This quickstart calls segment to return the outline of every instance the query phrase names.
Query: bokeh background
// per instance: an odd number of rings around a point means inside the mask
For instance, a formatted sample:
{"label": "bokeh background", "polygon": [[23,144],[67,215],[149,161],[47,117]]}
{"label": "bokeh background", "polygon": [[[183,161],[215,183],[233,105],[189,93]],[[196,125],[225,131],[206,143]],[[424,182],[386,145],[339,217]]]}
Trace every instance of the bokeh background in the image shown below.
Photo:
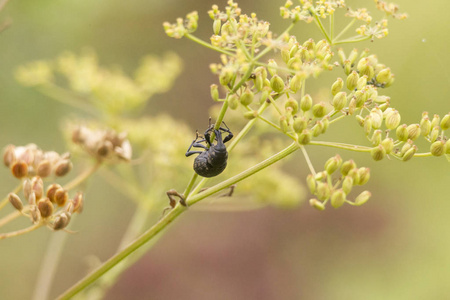
{"label": "bokeh background", "polygon": [[[360,166],[370,166],[372,178],[367,189],[373,190],[373,198],[362,207],[345,206],[337,210],[330,208],[320,213],[305,204],[294,210],[265,209],[243,212],[212,212],[193,209],[179,219],[141,260],[126,272],[107,295],[108,299],[450,299],[450,164],[443,158],[414,159],[408,163],[386,160],[374,162],[367,156],[341,151],[343,159],[355,158]],[[212,31],[207,11],[215,3],[223,7],[226,1],[165,1],[117,0],[77,1],[24,0],[10,2],[0,14],[0,20],[12,19],[12,26],[0,34],[0,145],[37,143],[44,149],[64,150],[63,132],[55,130],[72,113],[71,109],[17,83],[12,76],[16,67],[35,59],[52,59],[65,50],[77,52],[86,45],[96,50],[102,65],[120,65],[127,71],[133,70],[142,56],[149,53],[162,54],[168,50],[176,52],[184,60],[184,70],[169,93],[156,96],[146,108],[145,115],[167,113],[195,128],[203,128],[210,104],[209,85],[215,81],[207,65],[218,60],[217,54],[184,39],[174,40],[166,37],[162,29],[162,21],[171,21],[193,10],[200,11],[198,37],[208,39]],[[402,115],[402,122],[417,123],[423,110],[442,115],[450,111],[450,77],[448,1],[438,0],[428,2],[398,0],[401,9],[410,15],[406,21],[390,21],[390,34],[386,39],[355,45],[360,48],[368,47],[396,74],[396,83],[385,91]],[[89,255],[104,260],[113,254],[133,212],[134,205],[106,187],[102,180],[94,178],[88,188],[90,202],[75,224],[80,233],[69,237],[51,294],[53,299],[85,274]],[[41,261],[52,233],[45,229],[24,236],[0,242],[0,299],[29,299],[33,291]],[[277,16],[283,1],[244,1],[239,2],[244,12],[256,12],[259,18],[269,20],[273,32],[281,32],[288,24]],[[326,134],[330,140],[364,143],[362,132],[349,120]],[[289,169],[302,184],[307,173],[304,160],[298,152]],[[321,38],[315,26],[301,23],[292,31],[300,38]],[[0,173],[0,195],[6,195],[16,183],[5,167]],[[318,169],[336,150],[318,148],[312,151],[311,157]],[[313,92],[331,84],[331,77],[308,86]],[[349,2],[354,7],[365,5],[374,11],[373,0]]]}

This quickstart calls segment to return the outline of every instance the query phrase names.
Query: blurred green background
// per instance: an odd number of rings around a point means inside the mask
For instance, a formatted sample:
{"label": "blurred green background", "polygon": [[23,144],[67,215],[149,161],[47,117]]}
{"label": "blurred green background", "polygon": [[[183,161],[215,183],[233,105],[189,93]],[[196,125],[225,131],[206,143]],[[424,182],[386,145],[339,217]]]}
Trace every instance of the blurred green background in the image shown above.
{"label": "blurred green background", "polygon": [[[370,166],[372,178],[367,189],[374,191],[371,200],[362,207],[345,206],[337,210],[329,208],[321,213],[305,205],[291,211],[270,208],[249,212],[206,212],[193,209],[174,224],[150,252],[124,274],[119,282],[107,295],[106,299],[450,299],[450,164],[443,158],[414,159],[408,163],[386,160],[374,162],[367,156],[341,151],[343,159],[355,158],[360,166]],[[149,53],[161,54],[170,49],[180,55],[185,63],[184,71],[170,93],[156,96],[145,109],[148,116],[165,112],[187,123],[193,128],[204,128],[210,104],[209,85],[217,80],[209,72],[209,63],[217,61],[218,55],[185,39],[177,40],[166,38],[161,22],[174,20],[195,9],[200,15],[198,36],[207,40],[212,32],[210,20],[206,13],[214,3],[225,7],[225,1],[165,1],[119,0],[77,1],[24,0],[10,2],[0,14],[0,20],[12,19],[12,26],[0,34],[1,53],[0,58],[0,145],[35,143],[44,148],[64,152],[63,133],[54,129],[74,111],[16,83],[12,75],[17,66],[36,59],[52,59],[65,50],[76,52],[87,45],[95,49],[103,65],[120,65],[127,71],[133,70],[142,56]],[[390,34],[386,39],[354,45],[360,49],[368,46],[396,75],[395,84],[385,91],[392,99],[391,104],[402,113],[402,122],[417,123],[423,110],[442,115],[450,111],[450,60],[448,52],[450,45],[448,9],[450,4],[443,0],[429,2],[398,0],[401,9],[409,14],[407,21],[390,20]],[[51,294],[52,299],[83,276],[88,268],[87,259],[91,254],[104,260],[113,255],[135,205],[107,188],[103,181],[94,178],[88,186],[86,209],[73,226],[81,233],[69,237]],[[40,230],[30,234],[0,242],[0,299],[30,299],[41,260],[52,232]],[[259,18],[270,21],[272,31],[280,33],[289,24],[278,17],[281,1],[240,1],[243,12],[256,12]],[[329,140],[365,143],[362,132],[354,127],[353,119],[326,133]],[[292,31],[300,39],[321,38],[315,26],[301,23]],[[335,150],[316,148],[310,156],[318,169],[327,158],[335,154]],[[5,167],[1,172],[0,195],[6,195],[16,183]],[[290,170],[298,175],[300,185],[307,173],[304,160],[298,152]],[[310,92],[331,85],[333,78],[308,85]],[[365,6],[375,11],[373,1],[350,1],[352,7]],[[27,222],[19,221],[4,230],[25,226]],[[338,70],[332,76],[344,76]]]}

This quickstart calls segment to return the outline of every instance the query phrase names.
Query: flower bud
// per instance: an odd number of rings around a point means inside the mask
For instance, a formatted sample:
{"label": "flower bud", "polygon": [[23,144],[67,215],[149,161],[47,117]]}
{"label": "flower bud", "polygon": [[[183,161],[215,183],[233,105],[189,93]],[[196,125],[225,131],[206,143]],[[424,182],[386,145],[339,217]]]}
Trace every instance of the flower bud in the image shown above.
{"label": "flower bud", "polygon": [[346,60],[345,62],[344,60],[344,66],[343,64],[344,69],[344,73],[347,75],[349,75],[352,71],[352,63],[350,61]]}
{"label": "flower bud", "polygon": [[403,146],[400,153],[402,154],[400,155],[404,155],[408,150],[412,148],[413,144],[413,141],[412,140],[408,140]]}
{"label": "flower bud", "polygon": [[322,172],[317,172],[314,178],[315,178],[316,181],[321,181],[327,178],[328,177],[328,173],[325,171],[320,171]]}
{"label": "flower bud", "polygon": [[370,169],[365,167],[363,167],[358,169],[358,172],[360,180],[359,179],[358,185],[363,185],[367,183],[369,181],[370,177]]}
{"label": "flower bud", "polygon": [[340,92],[343,87],[343,82],[342,78],[337,78],[337,79],[333,84],[331,88],[331,93],[334,97],[338,92]]}
{"label": "flower bud", "polygon": [[43,181],[40,177],[36,176],[31,179],[31,189],[33,193],[34,191],[36,198],[36,200],[38,200],[42,198],[44,192],[43,185]]}
{"label": "flower bud", "polygon": [[16,210],[21,211],[22,211],[23,207],[23,204],[20,198],[14,193],[10,193],[8,196],[10,202]]}
{"label": "flower bud", "polygon": [[363,127],[365,123],[365,119],[360,115],[356,115],[356,117],[355,117],[358,123],[361,127]]}
{"label": "flower bud", "polygon": [[243,115],[245,119],[250,120],[251,120],[257,117],[258,115],[257,111],[248,111],[243,114]]}
{"label": "flower bud", "polygon": [[311,130],[307,129],[306,129],[299,135],[298,140],[298,142],[303,145],[309,144],[312,138],[312,134]]}
{"label": "flower bud", "polygon": [[372,128],[374,129],[378,129],[381,127],[383,119],[383,115],[381,110],[378,108],[373,108],[370,113],[370,114],[372,121]]}
{"label": "flower bud", "polygon": [[316,193],[315,193],[319,200],[323,201],[328,200],[331,194],[331,190],[327,183],[319,182],[318,181],[317,186]]}
{"label": "flower bud", "polygon": [[245,106],[246,106],[250,105],[253,101],[254,97],[254,95],[252,91],[248,89],[246,89],[241,95],[240,99],[240,103]]}
{"label": "flower bud", "polygon": [[382,145],[379,145],[379,146],[372,148],[371,153],[372,158],[376,161],[379,161],[383,159],[386,155],[386,151]]}
{"label": "flower bud", "polygon": [[386,68],[378,72],[378,73],[376,77],[377,82],[380,83],[384,83],[388,82],[391,78],[392,76],[390,68]]}
{"label": "flower bud", "polygon": [[326,113],[325,103],[321,102],[316,104],[312,107],[312,112],[314,116],[314,117],[318,118],[322,118]]}
{"label": "flower bud", "polygon": [[64,206],[68,199],[68,192],[66,191],[62,188],[58,189],[57,189],[54,194],[54,200],[57,205],[61,207]]}
{"label": "flower bud", "polygon": [[357,82],[356,89],[358,90],[362,90],[367,84],[367,76],[365,75],[361,77],[360,77]]}
{"label": "flower bud", "polygon": [[215,19],[213,23],[213,31],[215,35],[219,35],[220,34],[221,24],[221,20],[219,19]]}
{"label": "flower bud", "polygon": [[381,143],[381,144],[386,151],[386,154],[390,154],[392,151],[394,147],[394,142],[392,138],[385,138]]}
{"label": "flower bud", "polygon": [[307,185],[312,195],[313,193],[314,195],[316,188],[316,180],[315,180],[313,175],[311,174],[310,173],[307,177]]}
{"label": "flower bud", "polygon": [[412,145],[412,147],[406,151],[402,157],[402,158],[403,161],[407,161],[411,159],[417,151],[417,149],[418,149],[416,145]]}
{"label": "flower bud", "polygon": [[17,161],[13,162],[10,168],[12,173],[15,177],[20,179],[21,178],[26,177],[28,174],[28,165],[22,160]]}
{"label": "flower bud", "polygon": [[359,76],[357,72],[355,71],[354,71],[350,74],[349,74],[346,80],[346,84],[347,88],[351,91],[355,89],[357,85],[358,79],[359,81]]}
{"label": "flower bud", "polygon": [[444,154],[445,150],[445,142],[441,140],[439,141],[437,141],[431,144],[430,151],[433,156],[440,156]]}
{"label": "flower bud", "polygon": [[354,95],[356,103],[356,107],[359,108],[363,106],[366,101],[368,97],[368,95],[367,91],[363,89],[364,90],[360,90],[356,91]]}
{"label": "flower bud", "polygon": [[448,130],[446,129],[450,128],[450,114],[446,114],[442,119],[440,125],[441,129],[444,130]]}
{"label": "flower bud", "polygon": [[420,135],[420,125],[418,124],[412,124],[408,126],[407,125],[408,139],[414,140],[413,141],[417,139]]}
{"label": "flower bud", "polygon": [[345,177],[342,183],[342,189],[347,195],[351,192],[353,185],[353,178],[349,176],[345,176]]}
{"label": "flower bud", "polygon": [[70,213],[76,213],[74,212],[81,213],[83,209],[84,199],[83,194],[80,192],[79,191],[71,201],[72,205],[73,205],[71,210]]}
{"label": "flower bud", "polygon": [[347,102],[347,94],[344,92],[340,92],[336,94],[332,100],[332,104],[334,108],[336,111],[340,111],[346,106]]}
{"label": "flower bud", "polygon": [[338,155],[335,156],[330,158],[329,158],[325,164],[325,169],[327,173],[331,175],[332,174],[341,166],[342,162],[342,158]]}
{"label": "flower bud", "polygon": [[450,139],[446,141],[444,149],[445,154],[450,154]]}
{"label": "flower bud", "polygon": [[54,203],[56,202],[55,198],[55,194],[58,189],[62,189],[62,187],[58,184],[53,184],[48,187],[46,192],[46,196],[50,201]]}
{"label": "flower bud", "polygon": [[281,128],[282,132],[286,133],[287,132],[289,128],[286,116],[281,116],[279,121],[280,125],[280,130]]}
{"label": "flower bud", "polygon": [[352,160],[348,160],[350,161],[345,161],[342,165],[340,171],[343,176],[347,176],[347,175],[352,169],[356,168],[356,163]]}
{"label": "flower bud", "polygon": [[307,128],[307,120],[306,118],[302,116],[302,117],[295,118],[293,125],[293,128],[295,132],[300,133],[305,129]]}
{"label": "flower bud", "polygon": [[219,99],[219,95],[218,86],[216,84],[212,84],[210,87],[210,90],[211,96],[214,101],[218,101]]}
{"label": "flower bud", "polygon": [[306,95],[302,97],[300,103],[300,107],[302,111],[307,111],[311,109],[313,102],[311,96],[308,94],[306,94]]}
{"label": "flower bud", "polygon": [[300,90],[302,86],[302,82],[305,76],[301,74],[297,73],[299,74],[294,75],[290,80],[289,85],[290,90],[294,93],[296,93]]}
{"label": "flower bud", "polygon": [[348,59],[348,61],[352,64],[356,61],[358,53],[358,51],[355,47],[350,53]]}
{"label": "flower bud", "polygon": [[[273,76],[277,74],[277,70],[278,66],[275,60],[273,59],[269,59],[268,63],[268,67],[267,69],[269,72],[271,76]],[[285,61],[286,64],[289,59],[289,58]]]}
{"label": "flower bud", "polygon": [[438,126],[434,126],[436,127],[433,127],[430,133],[430,137],[429,138],[431,142],[437,141],[435,140],[438,138],[440,130],[440,127]]}
{"label": "flower bud", "polygon": [[358,195],[354,202],[355,204],[355,205],[359,206],[362,205],[368,201],[371,196],[371,193],[368,191],[363,191],[362,193]]}
{"label": "flower bud", "polygon": [[291,98],[289,98],[287,102],[286,100],[285,106],[286,110],[289,106],[292,110],[292,114],[296,114],[298,111],[299,106],[297,101],[295,99]]}
{"label": "flower bud", "polygon": [[279,93],[283,91],[285,86],[284,83],[283,79],[280,76],[276,75],[275,75],[271,78],[270,83],[271,87],[274,92]]}
{"label": "flower bud", "polygon": [[12,163],[16,160],[15,153],[15,146],[13,145],[7,145],[4,151],[3,158],[3,159],[5,166],[10,167]]}
{"label": "flower bud", "polygon": [[380,130],[375,130],[371,138],[371,141],[374,146],[377,146],[381,144],[382,138],[382,131]]}
{"label": "flower bud", "polygon": [[339,62],[341,65],[345,65],[344,64],[346,60],[346,58],[344,50],[341,48],[339,48],[338,51],[338,56]]}
{"label": "flower bud", "polygon": [[396,110],[392,110],[391,112],[386,115],[386,117],[385,124],[388,129],[392,130],[396,128],[397,128],[400,123],[401,119],[401,117],[398,111]]}
{"label": "flower bud", "polygon": [[398,126],[396,130],[396,133],[398,140],[403,141],[407,141],[408,137],[408,134],[407,125],[405,124]]}
{"label": "flower bud", "polygon": [[342,206],[344,203],[346,199],[346,193],[341,189],[334,191],[331,197],[331,205],[336,209]]}
{"label": "flower bud", "polygon": [[358,168],[354,168],[349,171],[347,176],[352,178],[353,180],[353,185],[358,185],[360,181],[360,177],[359,170]]}
{"label": "flower bud", "polygon": [[227,86],[230,82],[234,75],[234,73],[232,69],[228,67],[224,67],[221,71],[219,77],[219,81],[222,86]]}
{"label": "flower bud", "polygon": [[235,110],[238,108],[239,104],[239,97],[235,94],[233,94],[229,96],[228,100],[228,104],[230,108],[230,109]]}
{"label": "flower bud", "polygon": [[371,115],[367,115],[364,120],[364,132],[366,135],[367,136],[369,135],[372,129],[372,117]]}
{"label": "flower bud", "polygon": [[[290,54],[289,49],[284,48],[284,49],[281,50],[281,56],[284,63],[286,63],[288,62],[290,58]],[[269,66],[269,72],[272,76],[277,73],[275,68],[270,68]],[[268,64],[271,65],[271,61],[276,62],[273,59],[271,60],[269,60]]]}
{"label": "flower bud", "polygon": [[54,209],[53,205],[49,199],[48,198],[44,198],[40,200],[39,200],[37,204],[38,208],[40,212],[41,217],[45,219],[49,217],[53,214]]}
{"label": "flower bud", "polygon": [[440,119],[439,115],[435,114],[431,122],[431,127],[433,128],[440,125]]}
{"label": "flower bud", "polygon": [[37,175],[44,178],[50,176],[52,170],[52,166],[50,162],[50,161],[45,159],[40,162],[37,167],[36,170]]}
{"label": "flower bud", "polygon": [[324,129],[324,125],[322,121],[318,121],[314,126],[312,129],[313,131],[313,136],[316,137],[323,133]]}
{"label": "flower bud", "polygon": [[420,122],[420,127],[421,133],[423,136],[427,136],[430,132],[431,130],[431,121],[430,121],[428,116],[426,115],[427,116],[423,116]]}
{"label": "flower bud", "polygon": [[40,212],[37,206],[36,205],[32,205],[30,209],[30,217],[33,223],[36,224],[40,222],[41,217]]}
{"label": "flower bud", "polygon": [[56,216],[54,221],[52,225],[53,230],[60,230],[66,228],[70,221],[70,215],[66,213],[61,213],[60,215]]}
{"label": "flower bud", "polygon": [[294,43],[290,49],[289,51],[289,55],[291,58],[295,56],[295,55],[298,51],[299,49],[299,45],[298,43]]}
{"label": "flower bud", "polygon": [[309,200],[310,206],[311,206],[321,211],[323,211],[325,208],[324,204],[316,199],[311,199]]}

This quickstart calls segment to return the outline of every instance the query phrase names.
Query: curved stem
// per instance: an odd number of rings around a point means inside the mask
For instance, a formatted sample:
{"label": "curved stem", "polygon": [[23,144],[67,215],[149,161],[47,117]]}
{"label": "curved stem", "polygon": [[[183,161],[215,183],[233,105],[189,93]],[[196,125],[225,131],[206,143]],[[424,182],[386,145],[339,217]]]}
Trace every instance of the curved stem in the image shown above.
{"label": "curved stem", "polygon": [[308,144],[311,145],[317,145],[331,147],[358,152],[370,152],[372,148],[364,146],[356,145],[341,143],[332,142],[318,141],[312,141]]}
{"label": "curved stem", "polygon": [[19,230],[11,232],[0,234],[0,240],[21,235],[32,231],[37,229],[44,225],[42,224],[44,223],[38,223],[29,227]]}
{"label": "curved stem", "polygon": [[230,56],[234,56],[235,54],[231,52],[225,50],[214,46],[188,33],[184,36],[191,40],[205,47],[213,50]]}
{"label": "curved stem", "polygon": [[416,153],[415,152],[414,157],[429,157],[434,156],[430,153],[432,152],[428,152],[424,153]]}
{"label": "curved stem", "polygon": [[320,30],[325,37],[329,44],[332,44],[332,39],[331,41],[330,37],[326,31],[319,17],[314,10],[313,7],[310,7],[309,10],[313,16],[316,24],[317,24]]}
{"label": "curved stem", "polygon": [[304,146],[300,146],[300,148],[304,156],[308,166],[313,176],[316,176],[316,172],[312,164],[308,154]]}
{"label": "curved stem", "polygon": [[366,36],[358,38],[357,36],[355,37],[339,41],[334,42],[334,45],[336,45],[348,43],[353,43],[360,42],[372,39],[374,37],[370,36]]}
{"label": "curved stem", "polygon": [[20,211],[15,211],[7,215],[1,219],[0,220],[0,227],[1,227],[19,217],[23,215],[28,211],[30,207],[29,206],[25,206],[20,213]]}

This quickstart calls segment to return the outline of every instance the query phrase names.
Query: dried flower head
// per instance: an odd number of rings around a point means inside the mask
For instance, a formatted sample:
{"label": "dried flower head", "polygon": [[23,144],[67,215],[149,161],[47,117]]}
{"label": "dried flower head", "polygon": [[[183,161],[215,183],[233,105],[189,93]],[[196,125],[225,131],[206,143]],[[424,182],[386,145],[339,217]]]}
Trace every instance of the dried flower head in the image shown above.
{"label": "dried flower head", "polygon": [[66,175],[72,168],[72,164],[70,160],[70,153],[58,154],[57,152],[51,151],[44,152],[34,144],[29,144],[25,146],[19,146],[9,145],[5,148],[3,158],[4,164],[11,169],[13,175],[18,178],[37,176],[45,178],[51,175],[60,176]]}

